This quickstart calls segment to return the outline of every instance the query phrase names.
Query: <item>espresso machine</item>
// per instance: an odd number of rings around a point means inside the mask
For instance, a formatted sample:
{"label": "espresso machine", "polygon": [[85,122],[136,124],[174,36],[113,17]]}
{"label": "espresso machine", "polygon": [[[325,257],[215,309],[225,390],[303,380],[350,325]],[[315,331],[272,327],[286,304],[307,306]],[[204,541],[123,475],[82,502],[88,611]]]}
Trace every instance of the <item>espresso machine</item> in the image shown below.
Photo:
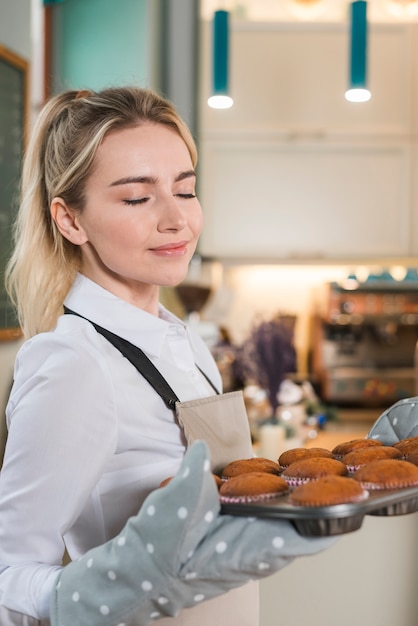
{"label": "espresso machine", "polygon": [[370,279],[362,283],[355,280],[327,284],[313,319],[311,363],[312,375],[318,381],[319,393],[324,401],[342,406],[386,407],[400,399],[417,395],[417,368],[416,349],[418,337],[418,277],[414,275],[407,280],[395,281],[390,277]]}

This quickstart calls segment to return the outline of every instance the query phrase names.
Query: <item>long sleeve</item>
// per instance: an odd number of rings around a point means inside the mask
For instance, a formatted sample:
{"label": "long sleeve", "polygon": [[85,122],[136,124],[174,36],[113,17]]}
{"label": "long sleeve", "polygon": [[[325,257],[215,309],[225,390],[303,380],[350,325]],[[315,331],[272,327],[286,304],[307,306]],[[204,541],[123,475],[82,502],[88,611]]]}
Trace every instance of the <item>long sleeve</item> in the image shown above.
{"label": "long sleeve", "polygon": [[113,454],[116,442],[112,384],[106,362],[91,348],[85,351],[77,336],[56,336],[48,334],[28,342],[19,353],[15,370],[15,381],[7,412],[9,427],[9,435],[0,482],[0,605],[35,617],[46,618],[53,583],[60,569],[64,548],[63,536],[77,518],[97,481],[109,456]]}

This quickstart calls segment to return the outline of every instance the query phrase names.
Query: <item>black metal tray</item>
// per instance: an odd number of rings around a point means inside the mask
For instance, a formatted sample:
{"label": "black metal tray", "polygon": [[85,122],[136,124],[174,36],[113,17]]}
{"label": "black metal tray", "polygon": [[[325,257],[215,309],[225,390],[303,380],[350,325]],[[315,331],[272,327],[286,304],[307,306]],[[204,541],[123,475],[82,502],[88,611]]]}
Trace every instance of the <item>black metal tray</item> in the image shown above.
{"label": "black metal tray", "polygon": [[293,523],[299,533],[304,536],[327,536],[338,535],[355,531],[361,527],[365,515],[388,516],[411,514],[418,511],[418,486],[393,490],[379,490],[369,491],[369,497],[359,502],[318,507],[307,507],[294,505],[288,501],[288,495],[281,496],[264,502],[250,503],[221,503],[221,512],[228,515],[283,519],[288,519]]}

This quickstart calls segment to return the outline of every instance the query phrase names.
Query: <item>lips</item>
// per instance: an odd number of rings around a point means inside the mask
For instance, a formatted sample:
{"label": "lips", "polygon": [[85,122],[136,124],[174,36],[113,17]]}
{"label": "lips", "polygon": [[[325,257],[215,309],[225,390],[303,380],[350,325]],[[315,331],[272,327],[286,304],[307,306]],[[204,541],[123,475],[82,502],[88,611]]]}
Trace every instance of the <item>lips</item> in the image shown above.
{"label": "lips", "polygon": [[182,256],[187,253],[187,248],[188,244],[187,240],[175,243],[162,245],[155,248],[151,248],[151,252],[158,255],[163,256]]}

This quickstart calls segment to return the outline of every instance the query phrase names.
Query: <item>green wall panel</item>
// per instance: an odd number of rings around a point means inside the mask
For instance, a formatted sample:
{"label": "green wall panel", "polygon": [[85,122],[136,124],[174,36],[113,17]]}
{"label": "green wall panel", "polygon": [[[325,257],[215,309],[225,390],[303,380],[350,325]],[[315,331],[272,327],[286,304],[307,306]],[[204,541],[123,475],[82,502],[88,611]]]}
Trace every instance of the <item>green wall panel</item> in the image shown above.
{"label": "green wall panel", "polygon": [[148,0],[65,0],[53,7],[53,89],[54,93],[71,88],[89,88],[98,89],[108,86],[126,84],[135,84],[143,86],[152,86],[150,51],[152,47],[150,40],[152,33],[150,12]]}

